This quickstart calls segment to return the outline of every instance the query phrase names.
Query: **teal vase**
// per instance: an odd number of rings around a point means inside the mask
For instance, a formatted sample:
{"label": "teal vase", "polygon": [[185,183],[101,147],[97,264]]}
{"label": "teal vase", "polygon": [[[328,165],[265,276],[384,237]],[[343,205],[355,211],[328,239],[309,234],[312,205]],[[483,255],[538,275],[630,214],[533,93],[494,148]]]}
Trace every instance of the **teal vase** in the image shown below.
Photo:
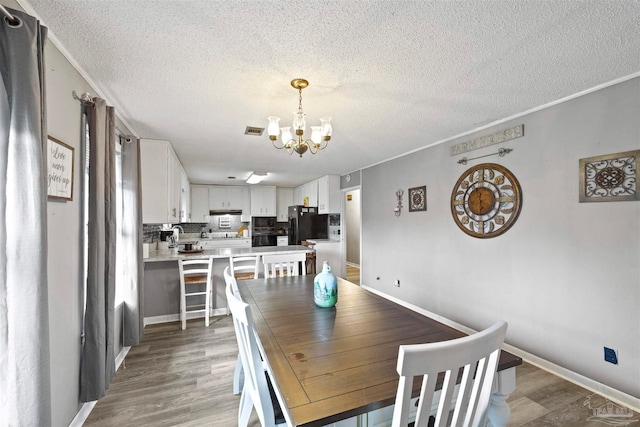
{"label": "teal vase", "polygon": [[322,272],[316,275],[314,279],[314,301],[317,306],[325,308],[334,307],[338,299],[338,290],[336,277],[331,272],[331,268],[326,260],[323,264]]}

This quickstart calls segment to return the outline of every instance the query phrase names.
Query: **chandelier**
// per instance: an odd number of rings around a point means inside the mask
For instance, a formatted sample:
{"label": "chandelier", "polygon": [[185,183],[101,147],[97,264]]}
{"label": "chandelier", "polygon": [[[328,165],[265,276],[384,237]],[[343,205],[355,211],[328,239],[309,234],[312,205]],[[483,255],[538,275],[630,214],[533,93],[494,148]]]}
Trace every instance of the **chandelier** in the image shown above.
{"label": "chandelier", "polygon": [[[306,88],[309,84],[307,80],[299,78],[291,81],[291,86],[299,91],[299,105],[297,111],[294,111],[293,128],[295,133],[295,137],[292,136],[291,127],[285,127],[279,128],[279,124],[280,118],[275,116],[268,117],[269,122],[268,127],[268,133],[274,147],[278,149],[286,149],[290,155],[295,151],[301,158],[304,153],[308,151],[315,155],[320,150],[326,148],[331,137],[332,130],[331,123],[331,117],[324,117],[320,118],[320,126],[311,126],[311,138],[307,139],[303,137],[306,125],[305,120],[306,115],[302,108],[302,89]],[[281,131],[281,141],[278,141],[278,136]]]}

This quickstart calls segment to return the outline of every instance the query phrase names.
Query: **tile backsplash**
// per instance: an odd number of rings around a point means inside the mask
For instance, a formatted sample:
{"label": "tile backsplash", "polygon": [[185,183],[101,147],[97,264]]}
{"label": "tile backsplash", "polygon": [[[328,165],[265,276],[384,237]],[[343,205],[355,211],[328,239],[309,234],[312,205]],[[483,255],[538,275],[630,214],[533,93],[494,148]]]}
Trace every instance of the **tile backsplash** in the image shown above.
{"label": "tile backsplash", "polygon": [[[211,221],[207,223],[177,223],[171,225],[180,225],[183,229],[185,233],[200,233],[204,227],[205,232],[215,232],[236,231],[242,226],[250,227],[251,222],[241,222],[241,215],[211,215]],[[162,224],[143,224],[143,242],[152,242],[160,240],[160,232],[162,228]],[[220,228],[220,219],[221,217],[228,220],[229,228]]]}

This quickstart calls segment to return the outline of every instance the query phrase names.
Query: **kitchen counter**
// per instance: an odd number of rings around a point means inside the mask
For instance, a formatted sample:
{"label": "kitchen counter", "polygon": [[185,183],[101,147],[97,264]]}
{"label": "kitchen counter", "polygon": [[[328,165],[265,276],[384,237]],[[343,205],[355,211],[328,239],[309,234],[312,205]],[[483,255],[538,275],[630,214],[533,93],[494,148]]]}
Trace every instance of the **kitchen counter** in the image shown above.
{"label": "kitchen counter", "polygon": [[196,253],[178,253],[177,248],[162,250],[150,251],[149,258],[144,259],[143,315],[145,324],[170,322],[179,320],[180,293],[180,282],[177,260],[183,259],[209,257],[213,259],[213,286],[211,315],[226,315],[225,281],[223,275],[224,269],[229,266],[229,257],[240,255],[254,255],[304,253],[314,251],[307,247],[299,245],[291,246],[276,246],[241,248],[221,248],[209,249]]}
{"label": "kitchen counter", "polygon": [[144,259],[144,263],[170,261],[176,261],[180,259],[209,257],[214,259],[223,258],[227,259],[232,256],[247,255],[247,256],[271,254],[287,254],[303,252],[312,252],[312,249],[301,245],[290,245],[286,246],[273,246],[242,248],[226,248],[206,249],[201,252],[195,253],[179,253],[177,248],[162,250],[151,251],[148,258]]}

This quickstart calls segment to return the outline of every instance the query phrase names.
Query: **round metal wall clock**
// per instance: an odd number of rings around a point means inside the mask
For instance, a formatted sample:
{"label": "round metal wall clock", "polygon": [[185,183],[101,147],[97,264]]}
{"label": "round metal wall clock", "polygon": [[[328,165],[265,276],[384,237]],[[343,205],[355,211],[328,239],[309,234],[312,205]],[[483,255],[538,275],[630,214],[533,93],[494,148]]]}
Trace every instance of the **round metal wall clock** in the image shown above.
{"label": "round metal wall clock", "polygon": [[454,187],[451,198],[451,209],[454,220],[460,229],[470,236],[481,238],[489,238],[498,236],[507,231],[517,220],[522,204],[521,188],[517,179],[509,170],[500,165],[491,163],[485,163],[471,167],[461,175]]}

